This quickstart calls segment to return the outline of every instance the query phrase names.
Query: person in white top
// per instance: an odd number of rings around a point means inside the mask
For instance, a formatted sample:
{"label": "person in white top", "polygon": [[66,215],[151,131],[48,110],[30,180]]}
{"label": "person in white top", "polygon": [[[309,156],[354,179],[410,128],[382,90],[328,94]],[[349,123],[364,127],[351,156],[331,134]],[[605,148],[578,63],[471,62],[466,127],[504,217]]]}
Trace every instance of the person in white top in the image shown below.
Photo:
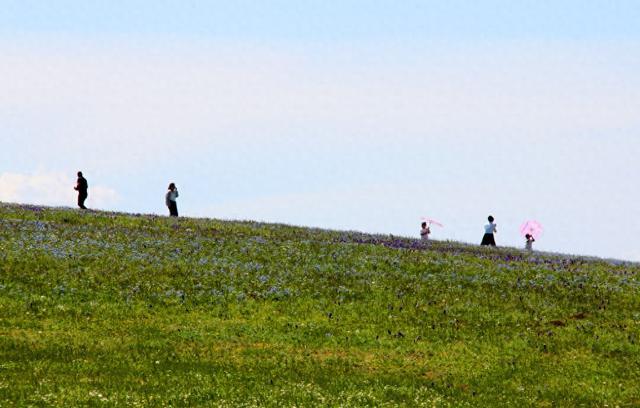
{"label": "person in white top", "polygon": [[420,232],[421,238],[421,240],[429,240],[430,229],[426,222],[424,222],[421,224],[421,228],[422,227]]}
{"label": "person in white top", "polygon": [[530,234],[526,234],[525,236],[526,240],[525,249],[529,251],[531,251],[533,250],[532,245],[535,241],[534,237]]}
{"label": "person in white top", "polygon": [[482,239],[481,245],[497,246],[494,237],[494,233],[497,233],[497,225],[494,221],[494,217],[490,215],[488,218],[489,224],[485,225],[485,233]]}
{"label": "person in white top", "polygon": [[168,190],[165,196],[165,202],[168,208],[169,208],[170,216],[178,217],[177,203],[176,200],[179,195],[178,191],[174,183],[169,183]]}

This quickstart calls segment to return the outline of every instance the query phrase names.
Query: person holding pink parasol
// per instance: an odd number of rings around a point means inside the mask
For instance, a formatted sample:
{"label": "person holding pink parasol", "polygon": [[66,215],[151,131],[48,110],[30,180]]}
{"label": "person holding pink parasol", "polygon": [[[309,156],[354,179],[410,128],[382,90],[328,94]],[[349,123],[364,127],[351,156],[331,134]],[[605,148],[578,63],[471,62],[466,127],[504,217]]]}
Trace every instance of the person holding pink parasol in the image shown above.
{"label": "person holding pink parasol", "polygon": [[429,240],[430,229],[426,222],[422,222],[420,232],[421,240],[425,241]]}
{"label": "person holding pink parasol", "polygon": [[429,235],[431,232],[430,228],[431,224],[437,225],[438,226],[443,227],[443,224],[431,219],[422,217],[423,223],[422,221],[421,227],[422,227],[420,231],[421,240],[429,240]]}
{"label": "person holding pink parasol", "polygon": [[535,243],[535,238],[530,234],[526,234],[525,237],[526,241],[525,245],[525,249],[528,251],[532,251],[533,250],[532,245],[534,241]]}
{"label": "person holding pink parasol", "polygon": [[520,228],[520,232],[526,240],[525,247],[526,250],[531,251],[533,250],[532,245],[536,240],[542,233],[543,229],[541,224],[537,221],[529,220],[522,224]]}

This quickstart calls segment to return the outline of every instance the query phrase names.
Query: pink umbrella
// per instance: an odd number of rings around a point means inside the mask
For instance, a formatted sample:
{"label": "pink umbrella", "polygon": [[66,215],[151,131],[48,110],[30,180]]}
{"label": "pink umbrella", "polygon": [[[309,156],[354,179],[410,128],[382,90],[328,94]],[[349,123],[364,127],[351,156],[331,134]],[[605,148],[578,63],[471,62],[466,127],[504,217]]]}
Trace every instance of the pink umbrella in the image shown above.
{"label": "pink umbrella", "polygon": [[435,220],[429,218],[423,217],[420,219],[425,222],[429,225],[431,225],[432,224],[440,227],[444,227],[445,226],[441,223]]}
{"label": "pink umbrella", "polygon": [[537,221],[533,220],[530,220],[523,223],[520,228],[520,232],[523,237],[529,234],[536,240],[543,232],[543,228],[541,224]]}

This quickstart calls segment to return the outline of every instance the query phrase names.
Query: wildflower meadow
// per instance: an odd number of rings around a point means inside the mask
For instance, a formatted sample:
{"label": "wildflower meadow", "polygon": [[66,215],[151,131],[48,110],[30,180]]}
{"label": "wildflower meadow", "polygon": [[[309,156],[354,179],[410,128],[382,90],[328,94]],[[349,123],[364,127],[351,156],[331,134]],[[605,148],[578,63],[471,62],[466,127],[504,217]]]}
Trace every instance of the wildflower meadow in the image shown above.
{"label": "wildflower meadow", "polygon": [[631,263],[434,241],[244,221],[179,218],[0,204],[0,406],[273,406],[339,406],[474,407],[511,406],[640,407],[640,265]]}

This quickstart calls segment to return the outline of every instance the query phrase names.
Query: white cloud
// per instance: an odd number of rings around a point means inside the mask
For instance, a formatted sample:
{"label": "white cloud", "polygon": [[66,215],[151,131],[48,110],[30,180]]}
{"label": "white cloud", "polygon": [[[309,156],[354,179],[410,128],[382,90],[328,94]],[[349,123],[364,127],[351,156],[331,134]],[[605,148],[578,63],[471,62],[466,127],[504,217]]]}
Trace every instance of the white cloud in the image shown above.
{"label": "white cloud", "polygon": [[[66,206],[75,206],[77,194],[73,189],[76,181],[63,173],[51,172],[39,172],[32,174],[24,174],[5,172],[0,174],[0,201],[8,202],[31,203],[43,205]],[[90,186],[89,195],[86,206],[98,208],[107,208],[120,200],[118,193],[113,189],[100,185]]]}

